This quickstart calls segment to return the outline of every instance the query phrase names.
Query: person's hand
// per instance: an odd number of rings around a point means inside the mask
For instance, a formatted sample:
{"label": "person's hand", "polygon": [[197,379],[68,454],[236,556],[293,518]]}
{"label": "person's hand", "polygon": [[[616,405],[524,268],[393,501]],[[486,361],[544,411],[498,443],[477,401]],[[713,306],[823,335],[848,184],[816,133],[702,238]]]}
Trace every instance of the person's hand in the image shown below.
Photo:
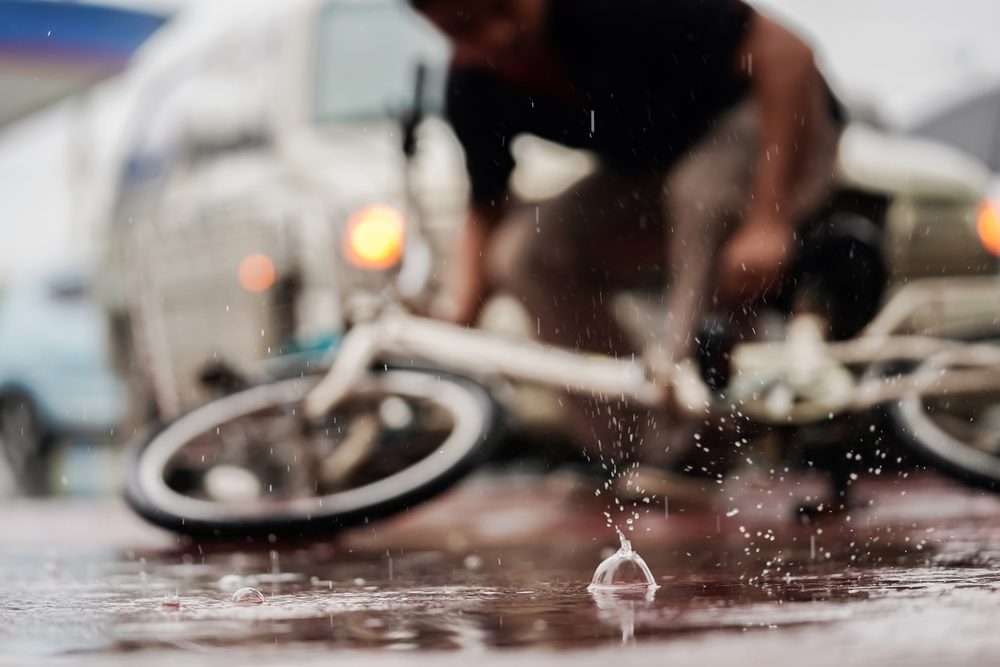
{"label": "person's hand", "polygon": [[793,241],[793,230],[787,219],[779,216],[750,216],[723,247],[720,259],[720,295],[727,304],[739,304],[769,295],[778,288],[782,274],[786,267]]}

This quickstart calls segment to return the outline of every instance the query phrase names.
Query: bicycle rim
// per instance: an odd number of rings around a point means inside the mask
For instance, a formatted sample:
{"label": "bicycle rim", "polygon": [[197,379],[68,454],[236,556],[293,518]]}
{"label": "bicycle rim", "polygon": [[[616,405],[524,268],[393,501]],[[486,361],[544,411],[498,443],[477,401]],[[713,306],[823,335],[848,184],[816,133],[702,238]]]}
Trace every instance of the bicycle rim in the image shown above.
{"label": "bicycle rim", "polygon": [[[250,432],[246,425],[254,419],[277,417],[293,422],[300,411],[301,400],[318,379],[293,379],[256,387],[227,397],[185,415],[148,440],[135,457],[127,496],[139,513],[154,522],[180,532],[222,534],[277,533],[346,526],[400,510],[430,495],[472,469],[496,430],[495,410],[487,393],[478,385],[450,376],[410,370],[389,370],[364,378],[352,396],[355,401],[401,400],[433,410],[439,419],[451,420],[446,433],[438,440],[423,445],[426,450],[390,473],[351,487],[325,491],[316,487],[316,495],[281,496],[262,491],[257,497],[228,502],[188,492],[171,483],[170,473],[190,447],[223,449],[226,429]],[[283,446],[280,438],[270,446],[272,454]],[[303,467],[316,462],[303,461]],[[286,463],[279,458],[278,467]]]}

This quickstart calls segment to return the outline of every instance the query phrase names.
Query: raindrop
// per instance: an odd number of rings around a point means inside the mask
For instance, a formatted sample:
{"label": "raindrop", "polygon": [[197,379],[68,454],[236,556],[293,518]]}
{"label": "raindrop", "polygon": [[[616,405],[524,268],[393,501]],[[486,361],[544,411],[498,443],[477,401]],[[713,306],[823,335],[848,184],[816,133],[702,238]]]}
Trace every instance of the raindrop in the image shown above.
{"label": "raindrop", "polygon": [[245,587],[236,591],[232,598],[232,603],[242,605],[259,605],[264,603],[264,595],[256,589],[249,587]]}
{"label": "raindrop", "polygon": [[633,550],[630,542],[621,530],[616,527],[621,545],[618,551],[611,555],[600,564],[595,572],[589,589],[594,590],[623,584],[615,582],[615,576],[624,564],[630,563],[638,569],[645,581],[641,582],[629,582],[625,585],[643,585],[654,589],[658,587],[652,574],[644,560]]}

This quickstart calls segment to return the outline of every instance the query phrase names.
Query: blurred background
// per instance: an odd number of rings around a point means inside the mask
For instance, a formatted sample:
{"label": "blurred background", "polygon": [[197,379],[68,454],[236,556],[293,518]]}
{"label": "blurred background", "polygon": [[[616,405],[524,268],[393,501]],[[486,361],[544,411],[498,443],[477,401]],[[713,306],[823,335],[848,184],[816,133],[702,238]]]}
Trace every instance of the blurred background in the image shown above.
{"label": "blurred background", "polygon": [[[420,233],[407,234],[405,261],[370,267],[390,274],[401,293],[417,296],[436,285],[469,192],[460,147],[440,115],[449,53],[444,40],[400,0],[136,0],[116,2],[0,0],[0,432],[2,493],[89,495],[113,493],[120,482],[118,455],[121,445],[149,426],[210,399],[230,383],[258,377],[274,359],[315,358],[337,338],[356,279],[336,263],[345,229],[365,221],[418,220]],[[905,256],[888,243],[884,251],[897,278],[918,275],[930,256],[974,272],[993,272],[1000,239],[977,227],[1000,170],[1000,6],[975,0],[841,0],[762,0],[752,3],[797,29],[816,48],[822,67],[862,133],[842,159],[851,179],[861,189],[892,193],[890,223],[907,246]],[[589,156],[524,136],[513,149],[519,160],[512,187],[527,202],[552,196],[593,167]],[[941,220],[961,221],[938,236]]]}

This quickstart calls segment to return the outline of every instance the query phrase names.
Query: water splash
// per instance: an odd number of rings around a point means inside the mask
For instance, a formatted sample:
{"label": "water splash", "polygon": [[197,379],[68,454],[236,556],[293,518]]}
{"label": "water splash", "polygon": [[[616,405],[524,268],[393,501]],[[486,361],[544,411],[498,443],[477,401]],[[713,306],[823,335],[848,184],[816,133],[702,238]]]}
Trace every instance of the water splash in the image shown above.
{"label": "water splash", "polygon": [[[619,550],[603,561],[596,569],[591,583],[588,589],[592,591],[601,589],[641,586],[654,591],[659,588],[648,566],[639,554],[633,550],[630,542],[616,525],[615,529],[619,536],[621,545]],[[645,579],[645,583],[637,582],[615,583],[615,576],[620,568],[627,563],[631,563],[639,570]]]}
{"label": "water splash", "polygon": [[245,587],[238,590],[233,594],[232,601],[233,604],[242,605],[259,605],[264,603],[264,596],[256,589],[249,587]]}

